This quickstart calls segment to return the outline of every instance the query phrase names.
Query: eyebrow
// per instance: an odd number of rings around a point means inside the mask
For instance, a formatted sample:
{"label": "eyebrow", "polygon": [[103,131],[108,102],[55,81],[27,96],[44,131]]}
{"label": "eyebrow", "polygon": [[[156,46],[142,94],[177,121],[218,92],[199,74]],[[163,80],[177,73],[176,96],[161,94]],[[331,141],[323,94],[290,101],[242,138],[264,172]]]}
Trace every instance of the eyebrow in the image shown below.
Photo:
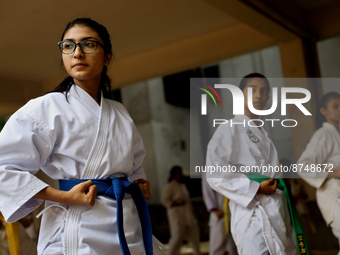
{"label": "eyebrow", "polygon": [[[249,86],[247,87],[258,88],[258,86],[253,84],[249,84],[251,85],[247,85]],[[261,89],[261,90],[265,90],[270,91],[270,90],[267,86],[262,88]]]}
{"label": "eyebrow", "polygon": [[[92,36],[88,36],[90,37],[85,37],[80,40],[82,41],[87,40],[92,38],[98,41],[100,41],[98,39]],[[64,41],[70,41],[75,42],[75,40],[74,39],[66,38],[68,39],[64,39]]]}

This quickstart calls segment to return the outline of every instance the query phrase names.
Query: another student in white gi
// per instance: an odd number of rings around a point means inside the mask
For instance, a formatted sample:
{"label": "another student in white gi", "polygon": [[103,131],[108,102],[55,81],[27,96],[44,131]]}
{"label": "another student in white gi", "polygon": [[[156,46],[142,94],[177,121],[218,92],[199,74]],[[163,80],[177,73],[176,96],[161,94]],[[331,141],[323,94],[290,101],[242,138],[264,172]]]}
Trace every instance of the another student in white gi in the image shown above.
{"label": "another student in white gi", "polygon": [[[249,179],[241,172],[224,172],[211,174],[207,180],[212,188],[229,199],[229,206],[231,213],[231,231],[240,255],[268,255],[284,254],[291,255],[298,254],[297,247],[294,242],[294,232],[290,220],[286,199],[283,192],[277,188],[277,181],[272,178],[281,177],[282,173],[264,172],[260,174],[270,176],[271,179],[259,183]],[[240,87],[244,95],[244,116],[237,115],[232,120],[235,124],[219,125],[208,145],[206,166],[229,166],[234,166],[239,170],[246,166],[250,167],[264,165],[279,166],[279,160],[277,152],[273,143],[268,136],[267,132],[261,127],[252,127],[247,124],[250,119],[258,119],[258,116],[249,111],[248,102],[249,89],[252,93],[252,104],[256,110],[263,110],[269,98],[270,84],[262,74],[254,73],[246,76],[241,80]],[[261,121],[251,121],[251,126],[260,126]]]}
{"label": "another student in white gi", "polygon": [[169,244],[168,255],[180,255],[180,249],[183,243],[183,240],[187,240],[193,248],[195,255],[200,255],[199,244],[199,229],[195,217],[194,217],[192,205],[190,199],[189,192],[186,187],[181,181],[183,176],[181,167],[175,165],[171,170],[167,185],[164,187],[162,195],[162,203],[167,209],[167,214],[169,222],[171,235]]}
{"label": "another student in white gi", "polygon": [[225,219],[224,215],[229,212],[225,212],[224,203],[224,197],[219,193],[212,189],[207,182],[205,176],[202,179],[202,188],[203,198],[207,209],[210,213],[209,222],[209,255],[223,255],[227,249],[229,255],[237,255],[237,249],[229,229],[228,230],[229,233],[227,235],[226,228]]}
{"label": "another student in white gi", "polygon": [[[46,200],[40,231],[38,245],[38,254],[122,254],[117,225],[117,201],[108,196],[97,196],[97,186],[93,184],[93,179],[111,181],[108,177],[127,178],[138,183],[146,198],[150,198],[149,187],[142,164],[145,152],[142,140],[131,118],[125,108],[118,102],[110,100],[110,80],[106,73],[112,58],[112,47],[107,28],[88,18],[80,18],[69,23],[63,33],[59,45],[64,66],[69,75],[53,92],[32,100],[11,116],[0,135],[0,211],[8,222],[16,221],[29,213]],[[142,232],[135,202],[128,194],[123,201],[123,219],[126,241],[132,255],[145,255]],[[54,189],[33,175],[41,168],[51,179],[66,180],[92,179],[75,186],[69,191]],[[123,183],[120,178],[116,183]]]}
{"label": "another student in white gi", "polygon": [[[317,189],[316,193],[317,203],[327,225],[331,227],[334,234],[338,239],[340,245],[340,171],[340,135],[339,131],[340,113],[340,94],[333,92],[325,94],[321,99],[316,114],[316,126],[317,130],[313,135],[299,159],[297,164],[303,164],[304,171],[302,173],[298,172],[306,182]],[[338,254],[340,255],[340,250]]]}

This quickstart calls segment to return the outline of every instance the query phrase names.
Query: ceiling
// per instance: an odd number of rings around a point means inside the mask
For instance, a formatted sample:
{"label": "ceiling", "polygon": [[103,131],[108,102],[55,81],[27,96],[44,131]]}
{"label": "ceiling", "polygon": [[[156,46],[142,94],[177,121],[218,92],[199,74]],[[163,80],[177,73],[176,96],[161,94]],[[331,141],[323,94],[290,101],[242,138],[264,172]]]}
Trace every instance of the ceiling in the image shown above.
{"label": "ceiling", "polygon": [[150,0],[146,1],[132,0],[100,0],[96,1],[84,0],[65,1],[59,0],[28,0],[22,1],[15,0],[11,1],[1,1],[0,16],[0,89],[5,87],[3,80],[29,84],[45,84],[60,78],[64,73],[61,63],[61,54],[56,45],[67,23],[77,17],[90,17],[107,27],[111,35],[116,59],[109,70],[113,77],[114,86],[118,87],[145,79],[172,73],[235,56],[280,43],[296,37],[313,37],[319,40],[340,34],[339,17],[340,6],[338,0],[270,0]]}
{"label": "ceiling", "polygon": [[312,10],[317,8],[321,8],[328,5],[336,4],[339,1],[335,0],[289,0],[294,3],[302,9],[307,10]]}
{"label": "ceiling", "polygon": [[46,1],[30,0],[23,1],[2,1],[0,12],[1,37],[0,44],[0,76],[7,76],[36,81],[40,81],[60,75],[60,54],[57,44],[64,29],[69,21],[79,17],[90,17],[106,26],[111,35],[116,59],[120,59],[135,54],[200,35],[222,29],[226,27],[236,25],[238,21],[206,3],[202,1],[190,0],[157,0],[141,1],[137,0],[119,1],[106,0],[92,1],[88,0],[76,1],[62,1],[50,0]]}

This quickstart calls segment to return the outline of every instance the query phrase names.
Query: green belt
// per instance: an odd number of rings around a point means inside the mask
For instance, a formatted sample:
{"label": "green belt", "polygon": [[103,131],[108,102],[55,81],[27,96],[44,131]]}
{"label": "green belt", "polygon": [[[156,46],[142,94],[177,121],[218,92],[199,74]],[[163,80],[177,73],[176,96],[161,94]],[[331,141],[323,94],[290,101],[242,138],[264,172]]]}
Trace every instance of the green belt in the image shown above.
{"label": "green belt", "polygon": [[[303,230],[293,199],[291,192],[290,186],[289,185],[285,183],[283,179],[275,179],[278,181],[277,188],[278,188],[283,191],[286,197],[288,204],[288,206],[292,223],[295,233],[298,248],[299,252],[300,255],[310,255],[307,243]],[[271,179],[270,178],[266,176],[258,174],[249,174],[245,173],[245,174],[250,180],[255,181],[260,183],[261,182],[267,180]]]}

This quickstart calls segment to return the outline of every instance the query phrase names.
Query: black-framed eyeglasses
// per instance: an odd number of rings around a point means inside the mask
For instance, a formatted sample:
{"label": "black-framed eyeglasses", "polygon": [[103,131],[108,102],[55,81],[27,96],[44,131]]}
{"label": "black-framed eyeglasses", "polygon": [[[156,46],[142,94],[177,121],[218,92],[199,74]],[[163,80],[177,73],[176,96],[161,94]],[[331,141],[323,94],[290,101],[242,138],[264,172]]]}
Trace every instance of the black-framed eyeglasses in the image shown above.
{"label": "black-framed eyeglasses", "polygon": [[77,43],[76,43],[72,41],[62,41],[58,42],[58,44],[60,51],[64,54],[72,54],[75,50],[78,44],[83,53],[86,54],[91,54],[95,52],[98,46],[98,44],[102,46],[104,49],[104,47],[100,42],[91,40],[84,40],[84,41]]}

